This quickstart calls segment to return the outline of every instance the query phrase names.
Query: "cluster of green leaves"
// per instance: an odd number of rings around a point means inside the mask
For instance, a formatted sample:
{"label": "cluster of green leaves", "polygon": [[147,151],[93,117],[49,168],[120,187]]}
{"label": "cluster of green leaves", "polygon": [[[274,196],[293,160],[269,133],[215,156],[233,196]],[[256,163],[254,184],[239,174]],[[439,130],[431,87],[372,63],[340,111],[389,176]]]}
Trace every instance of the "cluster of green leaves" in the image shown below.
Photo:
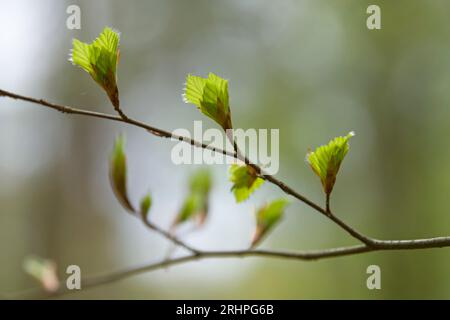
{"label": "cluster of green leaves", "polygon": [[312,169],[320,178],[324,191],[327,195],[331,194],[335,183],[337,174],[340,168],[341,164],[349,149],[349,139],[354,136],[354,132],[351,132],[345,136],[336,137],[327,144],[319,147],[314,151],[309,151],[306,158]]}
{"label": "cluster of green leaves", "polygon": [[211,176],[209,170],[201,169],[196,172],[190,177],[189,192],[183,203],[183,204],[173,224],[173,228],[187,221],[196,220],[198,225],[202,225],[207,217],[209,205],[209,199],[212,183]]}
{"label": "cluster of green leaves", "polygon": [[152,200],[150,194],[145,195],[142,199],[140,203],[139,211],[135,209],[128,197],[127,184],[127,166],[126,155],[124,150],[125,144],[125,139],[120,135],[116,140],[111,157],[110,164],[110,178],[111,184],[117,198],[123,207],[130,213],[137,213],[146,219],[152,203]]}
{"label": "cluster of green leaves", "polygon": [[[89,73],[92,77],[107,93],[113,105],[119,108],[118,90],[116,82],[117,76],[116,71],[119,58],[119,34],[110,28],[106,27],[96,40],[89,45],[74,38],[71,60],[74,64],[79,66]],[[193,104],[205,115],[213,120],[225,130],[232,129],[232,123],[228,89],[228,81],[210,72],[206,78],[188,74],[183,96],[185,102]],[[308,152],[306,159],[312,169],[320,178],[325,193],[328,197],[333,189],[340,166],[349,149],[349,139],[355,134],[351,131],[348,135],[341,137],[336,137],[327,144],[319,147],[314,151]],[[189,192],[173,224],[175,226],[195,218],[202,224],[208,212],[208,201],[211,188],[211,178],[209,172],[205,170],[200,170],[191,177]],[[146,217],[151,206],[152,200],[149,194],[141,200],[138,212],[129,201],[127,190],[127,176],[126,158],[124,150],[124,139],[120,136],[116,141],[111,160],[110,176],[112,185],[117,198],[126,210],[133,213],[138,213]],[[232,164],[229,171],[233,194],[238,203],[248,199],[251,194],[262,185],[264,181],[253,166]],[[286,199],[278,199],[263,206],[257,211],[256,220],[256,230],[251,244],[255,246],[280,219],[287,204]]]}
{"label": "cluster of green leaves", "polygon": [[79,66],[91,75],[91,76],[106,92],[112,103],[115,107],[119,107],[119,95],[116,81],[117,79],[117,75],[116,71],[119,60],[119,33],[110,28],[106,27],[95,41],[90,44],[82,42],[77,39],[73,39],[73,48],[72,48],[70,61],[75,65]]}

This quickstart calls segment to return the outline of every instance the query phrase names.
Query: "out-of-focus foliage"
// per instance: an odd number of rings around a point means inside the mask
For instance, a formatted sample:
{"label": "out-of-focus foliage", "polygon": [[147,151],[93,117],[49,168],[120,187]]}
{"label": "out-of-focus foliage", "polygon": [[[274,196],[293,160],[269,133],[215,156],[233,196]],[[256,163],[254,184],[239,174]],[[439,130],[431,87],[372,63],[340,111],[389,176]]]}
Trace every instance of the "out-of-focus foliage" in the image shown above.
{"label": "out-of-focus foliage", "polygon": [[209,170],[205,169],[200,169],[190,176],[189,192],[185,199],[183,204],[173,224],[173,227],[190,220],[195,219],[199,225],[203,224],[207,216],[209,207],[209,196],[212,185],[212,178]]}
{"label": "out-of-focus foliage", "polygon": [[[203,128],[215,125],[199,112],[194,112],[180,100],[181,86],[187,74],[206,75],[210,71],[228,78],[234,128],[280,129],[280,169],[276,176],[293,188],[320,204],[323,189],[304,161],[308,146],[317,146],[353,129],[359,137],[350,141],[352,150],[339,170],[338,183],[333,190],[333,213],[364,233],[382,239],[409,239],[449,234],[450,218],[445,209],[450,187],[450,148],[446,148],[450,134],[450,2],[437,0],[360,0],[212,1],[154,0],[40,1],[1,1],[0,20],[0,89],[106,113],[104,93],[65,60],[73,39],[94,40],[106,24],[121,30],[120,91],[122,108],[132,117],[165,129],[184,128],[192,132],[192,121],[203,119]],[[168,243],[125,214],[108,186],[108,156],[111,150],[111,138],[123,131],[127,138],[128,190],[130,200],[140,199],[140,190],[152,190],[151,220],[163,228],[170,226],[187,196],[186,177],[192,167],[170,163],[171,142],[149,136],[147,132],[112,122],[59,114],[22,102],[0,99],[0,252],[0,293],[21,291],[37,285],[21,268],[24,257],[32,253],[55,260],[60,268],[74,263],[80,266],[84,277],[164,258]],[[70,298],[277,299],[365,299],[450,298],[450,249],[398,252],[377,252],[314,262],[298,262],[259,258],[201,261],[135,277],[91,290],[81,290],[66,297]],[[179,233],[190,245],[208,250],[246,248],[254,226],[252,211],[265,201],[284,196],[278,188],[267,183],[242,204],[235,203],[224,165],[210,166],[215,178],[207,222],[200,231],[187,235]],[[282,221],[263,243],[269,249],[308,250],[354,243],[345,233],[305,205],[293,200]],[[75,3],[81,7],[81,30],[66,29],[66,7]],[[375,263],[382,270],[382,290],[368,290],[366,268]],[[367,6],[377,3],[381,9],[381,30],[366,29]]]}
{"label": "out-of-focus foliage", "polygon": [[146,219],[152,204],[152,199],[150,194],[148,194],[142,198],[140,204],[140,212],[142,216]]}
{"label": "out-of-focus foliage", "polygon": [[229,103],[228,86],[228,81],[210,72],[207,78],[198,77],[190,74],[187,76],[185,90],[183,97],[185,102],[194,104],[205,115],[209,117],[219,124],[224,130],[232,128]]}

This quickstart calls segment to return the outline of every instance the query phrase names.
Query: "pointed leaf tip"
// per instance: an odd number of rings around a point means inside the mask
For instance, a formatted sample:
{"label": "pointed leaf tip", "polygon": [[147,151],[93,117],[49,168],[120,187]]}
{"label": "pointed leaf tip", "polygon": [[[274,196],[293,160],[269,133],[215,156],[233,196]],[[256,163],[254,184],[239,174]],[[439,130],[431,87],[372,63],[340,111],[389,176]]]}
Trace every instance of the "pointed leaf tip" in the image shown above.
{"label": "pointed leaf tip", "polygon": [[327,195],[331,194],[336,180],[336,177],[342,162],[349,150],[349,139],[355,135],[354,131],[351,131],[345,136],[336,137],[327,144],[319,147],[314,151],[308,151],[306,158],[312,169],[320,178],[324,191]]}

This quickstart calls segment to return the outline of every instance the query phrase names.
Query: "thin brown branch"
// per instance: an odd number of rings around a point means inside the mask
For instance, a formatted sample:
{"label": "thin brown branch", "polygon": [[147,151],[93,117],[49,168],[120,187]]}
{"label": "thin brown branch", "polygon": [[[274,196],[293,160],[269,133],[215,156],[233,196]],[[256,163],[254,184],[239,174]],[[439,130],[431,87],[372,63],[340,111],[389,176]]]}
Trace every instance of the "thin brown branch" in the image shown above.
{"label": "thin brown branch", "polygon": [[[359,245],[318,250],[293,252],[289,251],[253,250],[217,251],[198,251],[194,254],[133,267],[126,268],[122,270],[107,273],[97,276],[87,277],[81,281],[81,289],[83,290],[113,283],[137,275],[199,260],[208,259],[239,258],[253,257],[268,258],[276,258],[287,259],[297,261],[309,261],[353,255],[377,251],[410,250],[450,247],[450,237],[437,237],[439,238],[404,240],[388,240],[384,241],[378,240],[376,246]],[[44,292],[39,288],[30,289],[13,295],[6,295],[4,296],[12,299],[23,298],[55,298],[67,294],[80,292],[76,290],[69,290],[62,286],[60,289],[53,293]]]}
{"label": "thin brown branch", "polygon": [[[333,214],[329,207],[329,199],[327,199],[325,209],[302,195],[273,176],[265,174],[258,165],[250,163],[244,156],[243,160],[254,168],[263,179],[279,187],[283,192],[294,197],[322,214],[348,233],[363,243],[360,245],[312,251],[295,252],[259,250],[215,251],[204,251],[198,250],[188,245],[171,234],[145,219],[141,219],[147,227],[160,234],[175,244],[191,252],[188,256],[166,260],[160,262],[115,272],[98,277],[88,278],[82,281],[83,288],[89,288],[117,281],[138,274],[200,259],[223,258],[261,257],[274,258],[281,258],[297,260],[313,260],[350,255],[374,251],[423,249],[445,247],[450,247],[450,237],[442,237],[423,239],[401,240],[380,240],[368,237],[355,230]],[[207,145],[186,137],[175,135],[167,131],[159,129],[131,118],[120,111],[119,116],[102,113],[51,103],[45,100],[28,97],[5,91],[0,89],[0,96],[26,101],[47,107],[64,113],[81,115],[121,122],[144,129],[156,136],[174,139],[188,143],[194,146],[220,153],[235,158],[242,158],[236,145],[234,143],[234,153]],[[62,289],[52,295],[56,296],[67,293],[66,289]]]}
{"label": "thin brown branch", "polygon": [[261,176],[266,180],[279,187],[283,191],[288,194],[303,202],[309,206],[322,214],[331,220],[339,226],[353,237],[366,244],[370,245],[374,243],[375,239],[370,238],[360,233],[332,214],[327,212],[327,210],[300,194],[287,185],[281,181],[270,175]]}
{"label": "thin brown branch", "polygon": [[[25,101],[44,106],[63,113],[80,115],[111,120],[124,123],[144,129],[156,136],[161,137],[169,138],[184,142],[197,147],[210,150],[234,158],[241,158],[237,151],[231,152],[218,148],[213,147],[190,138],[173,134],[169,132],[149,125],[131,118],[125,115],[121,112],[119,116],[96,112],[64,105],[52,103],[42,99],[38,99],[13,93],[0,89],[0,96],[8,97],[13,99]],[[366,244],[371,244],[373,240],[361,234],[340,220],[335,217],[331,218],[327,213],[327,211],[320,206],[294,190],[273,176],[265,174],[263,170],[255,164],[250,163],[244,156],[243,162],[250,164],[260,174],[262,178],[277,186],[283,191],[301,201],[312,208],[328,217],[336,223],[352,236]]]}
{"label": "thin brown branch", "polygon": [[153,223],[144,218],[141,219],[141,220],[145,226],[159,234],[164,237],[168,240],[174,243],[174,244],[187,250],[195,255],[198,254],[199,251],[179,239],[169,232],[162,229]]}

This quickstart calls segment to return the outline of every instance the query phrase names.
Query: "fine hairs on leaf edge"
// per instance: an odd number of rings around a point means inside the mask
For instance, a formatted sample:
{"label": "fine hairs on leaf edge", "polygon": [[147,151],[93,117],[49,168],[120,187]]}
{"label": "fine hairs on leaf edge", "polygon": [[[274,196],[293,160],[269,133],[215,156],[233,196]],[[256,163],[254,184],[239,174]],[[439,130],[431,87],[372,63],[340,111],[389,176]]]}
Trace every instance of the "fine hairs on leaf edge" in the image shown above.
{"label": "fine hairs on leaf edge", "polygon": [[[119,92],[117,84],[117,69],[120,58],[120,32],[113,28],[105,27],[94,41],[89,43],[73,38],[72,41],[72,47],[69,54],[69,60],[73,65],[78,67],[87,72],[96,83],[101,86],[108,96],[115,109],[122,116],[124,115],[120,108]],[[78,53],[76,58],[74,52]]]}

